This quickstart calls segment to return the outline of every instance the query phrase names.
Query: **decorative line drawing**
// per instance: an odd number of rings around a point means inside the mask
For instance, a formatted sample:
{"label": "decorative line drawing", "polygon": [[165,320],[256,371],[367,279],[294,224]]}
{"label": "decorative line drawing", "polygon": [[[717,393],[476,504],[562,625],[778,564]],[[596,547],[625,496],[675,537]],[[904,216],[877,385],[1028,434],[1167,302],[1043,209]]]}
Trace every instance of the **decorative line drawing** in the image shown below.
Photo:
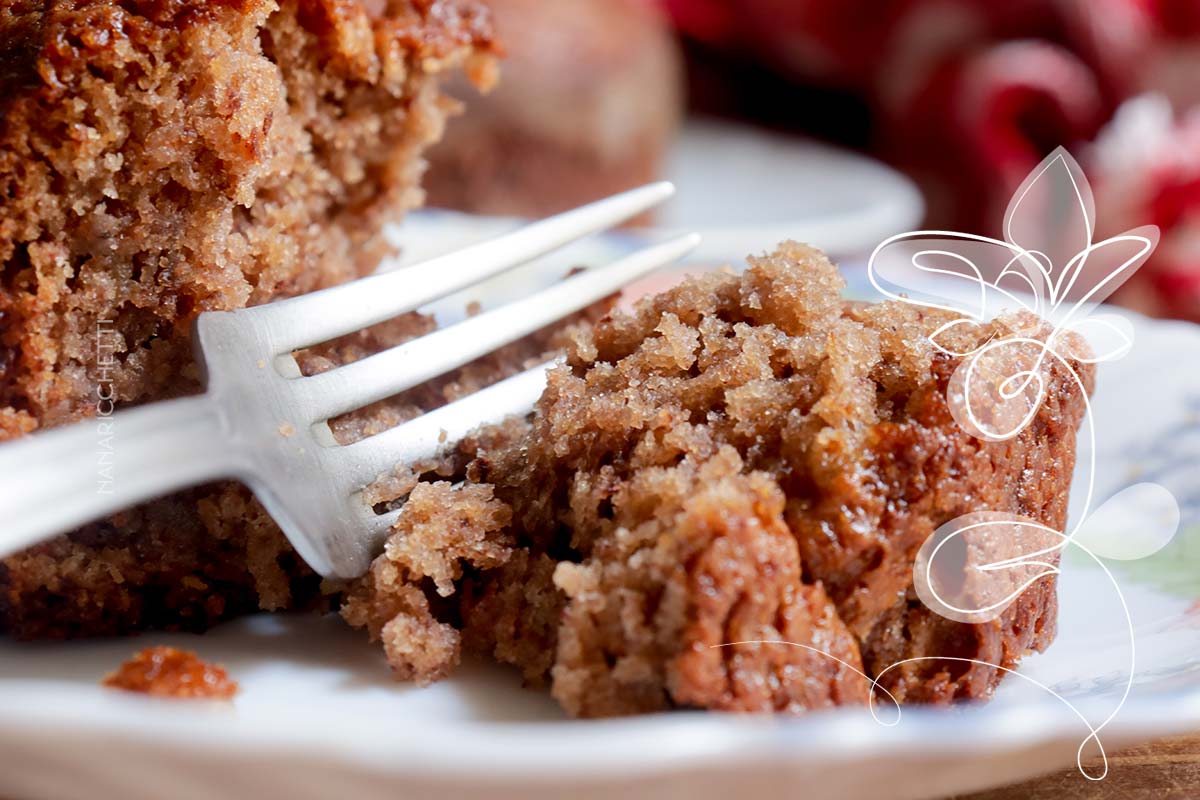
{"label": "decorative line drawing", "polygon": [[[1066,371],[1085,400],[1083,433],[1089,442],[1083,508],[1068,533],[1016,515],[981,509],[945,523],[920,547],[914,565],[914,584],[921,601],[935,613],[958,622],[979,623],[997,618],[1023,592],[1042,578],[1059,575],[1059,555],[1069,544],[1079,548],[1098,565],[1114,588],[1124,615],[1129,642],[1129,668],[1120,699],[1109,715],[1095,724],[1066,698],[1029,676],[990,662],[955,657],[931,656],[901,660],[886,667],[873,679],[827,652],[798,643],[765,640],[721,644],[786,644],[826,655],[870,681],[870,713],[882,724],[899,724],[899,703],[878,681],[892,669],[914,661],[954,661],[978,664],[1013,674],[1051,694],[1079,717],[1090,732],[1078,747],[1076,765],[1087,780],[1100,781],[1108,774],[1108,761],[1099,733],[1118,715],[1129,696],[1136,672],[1136,636],[1126,599],[1104,559],[1131,560],[1152,555],[1170,542],[1180,523],[1179,505],[1168,490],[1155,483],[1138,483],[1116,494],[1092,513],[1096,475],[1096,430],[1086,384],[1075,365],[1100,363],[1125,356],[1133,346],[1133,328],[1122,316],[1095,310],[1147,260],[1160,238],[1157,226],[1145,226],[1096,242],[1094,198],[1081,168],[1065,148],[1058,148],[1031,172],[1011,199],[1003,224],[1003,239],[939,230],[914,231],[890,237],[873,250],[867,274],[874,288],[890,300],[957,315],[928,336],[936,350],[961,360],[947,388],[947,403],[957,423],[972,436],[997,443],[1021,435],[1047,399],[1046,373],[1053,368]],[[965,328],[982,326],[999,319],[1011,335],[989,338],[971,350],[957,350],[953,340]],[[897,706],[896,722],[884,723],[874,710],[879,689]],[[1094,740],[1103,763],[1099,774],[1090,774],[1083,765],[1083,750]]]}

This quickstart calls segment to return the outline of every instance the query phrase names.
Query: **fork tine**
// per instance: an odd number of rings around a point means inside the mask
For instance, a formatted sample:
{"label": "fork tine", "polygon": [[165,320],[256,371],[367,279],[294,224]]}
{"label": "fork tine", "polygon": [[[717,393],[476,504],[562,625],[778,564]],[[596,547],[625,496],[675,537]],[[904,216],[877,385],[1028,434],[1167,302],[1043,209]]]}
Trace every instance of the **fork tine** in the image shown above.
{"label": "fork tine", "polygon": [[674,186],[666,181],[634,189],[526,226],[521,229],[409,267],[357,280],[351,283],[253,308],[240,313],[251,315],[264,327],[274,356],[317,344],[387,320],[558,249],[573,241],[614,226],[656,206],[674,194]]}
{"label": "fork tine", "polygon": [[700,242],[697,235],[689,234],[643,249],[605,267],[592,269],[523,299],[337,369],[311,377],[297,379],[296,396],[310,423],[320,422],[396,394],[467,363],[510,342],[534,332],[619,290],[639,277],[690,252]]}
{"label": "fork tine", "polygon": [[377,515],[368,507],[364,506],[366,513],[364,517],[364,523],[369,536],[378,539],[384,539],[393,529],[403,510],[403,506],[394,510]]}
{"label": "fork tine", "polygon": [[335,449],[334,455],[340,459],[338,468],[334,472],[339,478],[349,481],[354,490],[360,489],[401,463],[411,464],[434,457],[447,443],[456,442],[481,425],[497,423],[509,416],[528,413],[541,394],[546,384],[546,373],[556,362],[550,361],[508,378],[400,425],[349,445]]}

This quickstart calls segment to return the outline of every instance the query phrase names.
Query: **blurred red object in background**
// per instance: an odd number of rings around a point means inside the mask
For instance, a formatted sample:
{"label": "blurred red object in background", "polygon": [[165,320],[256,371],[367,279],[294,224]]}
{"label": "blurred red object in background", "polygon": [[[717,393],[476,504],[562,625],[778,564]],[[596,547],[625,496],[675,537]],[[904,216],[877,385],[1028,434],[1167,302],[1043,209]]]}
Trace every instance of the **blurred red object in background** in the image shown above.
{"label": "blurred red object in background", "polygon": [[1087,153],[1097,206],[1099,236],[1111,235],[1139,224],[1150,223],[1159,227],[1163,235],[1153,258],[1121,291],[1118,301],[1147,313],[1200,321],[1200,105],[1180,118],[1164,95],[1142,95],[1125,103]]}
{"label": "blurred red object in background", "polygon": [[[796,84],[831,88],[861,96],[870,110],[871,149],[914,177],[926,193],[931,226],[996,234],[1009,196],[1026,174],[1059,144],[1076,151],[1094,182],[1123,189],[1098,189],[1098,203],[1111,203],[1105,225],[1126,229],[1152,221],[1164,230],[1158,254],[1121,298],[1147,312],[1200,320],[1200,207],[1198,120],[1192,109],[1200,107],[1200,0],[719,0],[661,0],[686,38],[733,59],[759,62]],[[1121,132],[1112,118],[1125,99],[1150,92],[1160,98],[1127,112]],[[1158,132],[1152,140],[1125,133],[1124,128],[1154,125]],[[1089,147],[1107,124],[1112,128],[1101,146]],[[821,116],[822,107],[807,109],[810,117]]]}
{"label": "blurred red object in background", "polygon": [[883,99],[885,120],[877,142],[879,153],[919,181],[926,195],[930,221],[940,228],[998,234],[1006,206],[1013,191],[1042,158],[1060,144],[1073,147],[1094,137],[1107,116],[1107,109],[1093,73],[1064,48],[1039,40],[1014,40],[943,60],[909,92]]}

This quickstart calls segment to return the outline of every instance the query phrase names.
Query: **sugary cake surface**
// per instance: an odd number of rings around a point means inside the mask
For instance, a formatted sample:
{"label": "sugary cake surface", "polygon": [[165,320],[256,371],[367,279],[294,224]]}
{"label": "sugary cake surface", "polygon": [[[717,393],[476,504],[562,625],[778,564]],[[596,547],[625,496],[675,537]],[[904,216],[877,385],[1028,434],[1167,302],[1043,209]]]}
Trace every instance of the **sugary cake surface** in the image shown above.
{"label": "sugary cake surface", "polygon": [[[472,493],[489,484],[495,499],[512,507],[508,526],[497,509],[476,534],[515,548],[503,566],[470,565],[458,594],[464,645],[522,667],[529,682],[550,681],[554,695],[572,715],[598,716],[679,706],[788,711],[865,701],[870,687],[859,671],[876,678],[901,701],[945,701],[988,696],[1001,676],[997,669],[935,658],[973,658],[1012,668],[1025,652],[1043,648],[1053,639],[1056,604],[1053,579],[1042,579],[995,621],[971,626],[943,619],[921,606],[912,589],[915,551],[939,525],[964,513],[986,509],[1016,513],[1062,528],[1084,395],[1066,368],[1049,368],[1047,399],[1028,429],[1006,443],[976,440],[956,424],[946,404],[946,386],[959,360],[936,351],[927,337],[950,317],[901,304],[847,304],[840,298],[841,278],[822,254],[787,243],[770,256],[753,259],[744,275],[708,274],[640,304],[633,315],[614,313],[573,339],[566,365],[554,371],[533,419],[523,431],[507,430],[467,443],[476,456],[466,471]],[[1003,320],[962,334],[961,350],[1011,331]],[[1090,368],[1075,364],[1090,391]]]}

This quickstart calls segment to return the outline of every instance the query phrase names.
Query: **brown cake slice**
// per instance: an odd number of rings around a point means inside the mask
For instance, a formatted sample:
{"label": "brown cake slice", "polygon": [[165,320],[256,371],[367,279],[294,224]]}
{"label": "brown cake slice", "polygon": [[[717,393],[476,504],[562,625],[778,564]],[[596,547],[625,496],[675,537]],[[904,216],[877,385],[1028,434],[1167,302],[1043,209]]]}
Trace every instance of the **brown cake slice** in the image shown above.
{"label": "brown cake slice", "polygon": [[0,16],[0,255],[1,274],[0,405],[9,435],[77,419],[93,407],[99,370],[98,331],[117,356],[106,372],[123,404],[196,388],[187,327],[199,312],[237,308],[341,282],[373,270],[387,251],[381,228],[420,201],[421,151],[440,136],[449,102],[439,93],[436,75],[488,53],[490,30],[487,14],[468,0],[282,0],[130,0],[50,1],[9,4]]}
{"label": "brown cake slice", "polygon": [[[493,488],[484,497],[460,495],[473,511],[475,540],[517,546],[503,566],[491,567],[467,555],[460,605],[466,645],[521,667],[531,682],[549,680],[554,695],[572,715],[599,716],[674,707],[792,711],[867,700],[870,675],[902,702],[939,702],[988,697],[1002,675],[992,667],[947,659],[970,658],[1012,669],[1025,653],[1045,648],[1055,635],[1055,579],[1041,578],[992,623],[967,624],[946,620],[923,607],[912,588],[917,549],[938,526],[965,513],[986,510],[1016,513],[1062,530],[1084,396],[1066,367],[1047,366],[1047,395],[1031,425],[1009,442],[976,440],[956,423],[947,407],[946,387],[960,361],[936,350],[927,337],[951,317],[898,303],[848,305],[841,298],[842,279],[821,253],[786,243],[772,255],[753,259],[744,275],[708,274],[641,303],[632,315],[613,313],[574,340],[565,366],[555,370],[528,429],[485,435],[467,446],[479,452],[466,475]],[[961,353],[1026,321],[1003,319],[962,334],[954,349]],[[1078,362],[1072,366],[1090,387],[1092,368]],[[419,583],[427,573],[418,567],[406,576]]]}
{"label": "brown cake slice", "polygon": [[[201,311],[236,308],[327,286],[370,272],[388,250],[381,227],[419,202],[423,150],[440,136],[451,101],[439,92],[438,77],[464,65],[481,76],[492,51],[490,17],[475,0],[18,0],[0,5],[0,440],[109,411],[108,397],[121,406],[199,390],[188,332]],[[274,524],[245,489],[232,483],[198,488],[115,516],[0,563],[0,630],[27,637],[97,635],[157,626],[198,628],[247,610],[307,605],[319,599],[318,580],[298,560]],[[348,437],[416,413],[523,363],[530,349],[497,357],[346,422],[340,432]],[[427,331],[433,321],[414,315],[338,343],[305,358],[313,371]],[[121,476],[118,444],[114,478]]]}

